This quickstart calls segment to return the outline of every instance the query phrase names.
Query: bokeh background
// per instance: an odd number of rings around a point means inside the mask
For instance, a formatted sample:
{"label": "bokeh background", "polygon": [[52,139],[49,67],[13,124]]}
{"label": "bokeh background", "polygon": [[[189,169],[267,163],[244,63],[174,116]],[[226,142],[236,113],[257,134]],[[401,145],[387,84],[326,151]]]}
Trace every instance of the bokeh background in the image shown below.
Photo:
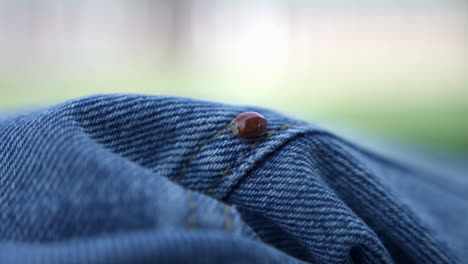
{"label": "bokeh background", "polygon": [[321,0],[314,1],[284,0],[210,0],[0,0],[0,108],[5,111],[43,106],[81,96],[98,93],[137,93],[173,95],[234,103],[266,106],[312,122],[350,127],[375,135],[445,151],[468,153],[468,0]]}

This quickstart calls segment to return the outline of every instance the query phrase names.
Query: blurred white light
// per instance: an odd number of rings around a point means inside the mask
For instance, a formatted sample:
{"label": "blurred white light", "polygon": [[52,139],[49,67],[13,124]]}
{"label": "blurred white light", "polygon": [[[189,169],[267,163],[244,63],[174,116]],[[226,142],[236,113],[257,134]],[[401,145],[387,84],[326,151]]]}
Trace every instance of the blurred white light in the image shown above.
{"label": "blurred white light", "polygon": [[[262,8],[257,10],[253,10],[236,15],[238,19],[232,19],[232,16],[224,16],[219,18],[223,21],[217,21],[220,26],[216,28],[214,39],[216,61],[230,64],[226,66],[239,70],[243,73],[255,76],[258,78],[269,77],[274,77],[285,70],[288,58],[288,24],[284,16],[267,8]],[[226,20],[231,18],[231,22]]]}

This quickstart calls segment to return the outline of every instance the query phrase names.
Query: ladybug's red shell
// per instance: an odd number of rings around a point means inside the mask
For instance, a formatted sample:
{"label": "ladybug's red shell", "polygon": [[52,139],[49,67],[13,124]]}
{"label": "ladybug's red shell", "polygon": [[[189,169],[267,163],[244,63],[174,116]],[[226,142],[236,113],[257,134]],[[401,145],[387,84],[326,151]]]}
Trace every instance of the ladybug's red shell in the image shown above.
{"label": "ladybug's red shell", "polygon": [[244,112],[246,113],[239,114],[234,121],[230,124],[229,129],[232,134],[238,135],[245,138],[253,138],[262,136],[265,132],[267,128],[267,121],[261,114],[254,112]]}

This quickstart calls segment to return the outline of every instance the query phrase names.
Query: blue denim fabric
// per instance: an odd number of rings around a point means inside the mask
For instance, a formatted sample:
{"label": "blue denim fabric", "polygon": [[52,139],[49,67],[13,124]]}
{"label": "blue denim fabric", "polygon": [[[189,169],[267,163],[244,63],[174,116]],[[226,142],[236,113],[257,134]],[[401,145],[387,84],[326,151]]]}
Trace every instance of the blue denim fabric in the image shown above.
{"label": "blue denim fabric", "polygon": [[[103,95],[79,99],[34,112],[8,116],[0,120],[0,263],[394,263],[468,263],[468,178],[466,174],[443,175],[372,153],[320,128],[261,108],[229,105],[178,98],[135,95]],[[225,128],[238,114],[246,111],[257,111],[267,118],[270,127],[264,137],[251,140],[241,139],[228,133]]]}

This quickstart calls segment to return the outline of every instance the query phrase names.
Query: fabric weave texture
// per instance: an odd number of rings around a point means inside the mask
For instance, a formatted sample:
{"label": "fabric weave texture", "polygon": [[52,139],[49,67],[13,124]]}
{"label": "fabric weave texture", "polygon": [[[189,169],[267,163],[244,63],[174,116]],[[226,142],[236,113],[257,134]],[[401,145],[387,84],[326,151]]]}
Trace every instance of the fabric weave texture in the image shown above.
{"label": "fabric weave texture", "polygon": [[[278,263],[468,263],[468,176],[464,172],[445,175],[375,153],[348,141],[324,129],[263,108],[231,105],[165,96],[129,95],[98,95],[69,101],[37,111],[0,117],[0,263]],[[262,138],[243,139],[228,133],[226,127],[238,114],[248,111],[260,112],[268,121],[268,131]]]}

